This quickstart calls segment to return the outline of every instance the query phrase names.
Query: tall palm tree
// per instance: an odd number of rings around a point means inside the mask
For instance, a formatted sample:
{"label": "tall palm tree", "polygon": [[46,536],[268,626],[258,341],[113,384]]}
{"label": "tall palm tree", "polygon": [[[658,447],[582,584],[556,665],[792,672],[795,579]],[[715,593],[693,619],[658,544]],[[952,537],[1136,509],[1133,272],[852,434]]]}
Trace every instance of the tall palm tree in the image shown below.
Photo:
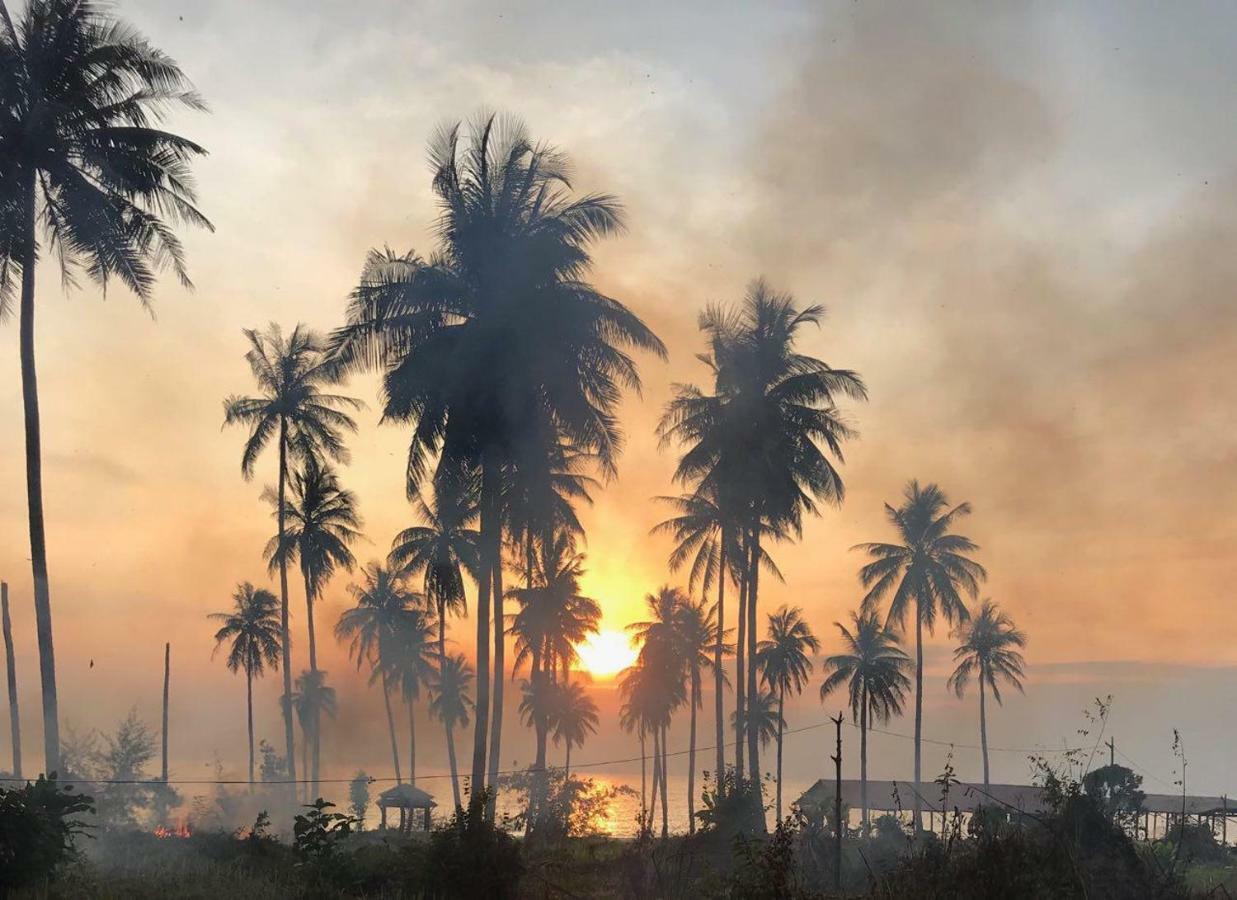
{"label": "tall palm tree", "polygon": [[1025,661],[1020,650],[1026,646],[1026,637],[1014,624],[1012,619],[989,599],[985,599],[977,613],[968,621],[960,624],[958,637],[960,642],[954,653],[956,667],[949,680],[949,685],[961,699],[972,677],[978,682],[981,742],[985,788],[989,787],[989,764],[986,725],[985,685],[989,688],[999,706],[1002,702],[1000,687],[1002,682],[1023,691],[1022,679],[1025,675]]}
{"label": "tall palm tree", "polygon": [[565,754],[564,774],[570,776],[570,757],[573,746],[582,746],[588,735],[596,733],[599,722],[598,709],[596,703],[583,685],[577,681],[569,681],[557,687],[553,714],[554,724],[553,738],[556,746],[561,742],[565,745]]}
{"label": "tall palm tree", "polygon": [[[713,394],[685,384],[678,386],[658,429],[664,440],[674,440],[685,448],[675,473],[677,482],[711,489],[737,517],[742,552],[741,615],[737,665],[746,665],[736,692],[757,695],[755,658],[760,569],[767,564],[761,538],[798,536],[804,514],[815,514],[818,503],[841,504],[845,488],[833,460],[842,461],[842,442],[854,436],[835,404],[839,396],[866,400],[866,388],[854,372],[832,368],[822,361],[797,351],[795,344],[803,327],[819,324],[824,308],[815,305],[799,310],[791,296],[774,292],[762,279],[752,283],[738,309],[709,308],[699,322],[709,341],[709,352],[701,357],[713,376]],[[746,734],[750,778],[759,780],[758,737]],[[741,714],[734,717],[738,727],[751,718]]]}
{"label": "tall palm tree", "polygon": [[[264,334],[248,328],[244,333],[251,347],[245,356],[261,393],[254,397],[230,396],[224,400],[225,425],[240,424],[250,428],[241,463],[243,477],[252,478],[257,459],[273,438],[277,439],[278,465],[276,546],[285,546],[289,461],[328,458],[344,462],[348,455],[340,432],[357,430],[355,421],[343,410],[361,408],[360,402],[352,398],[322,392],[321,387],[336,382],[338,373],[324,360],[320,338],[299,324],[285,337],[278,325],[272,323]],[[286,554],[279,555],[285,734],[290,780],[295,780],[294,740],[291,714],[292,674]]]}
{"label": "tall palm tree", "polygon": [[[695,827],[696,713],[702,704],[702,673],[710,669],[721,670],[719,662],[722,654],[733,652],[733,646],[724,642],[725,634],[723,630],[723,645],[719,648],[716,644],[716,607],[708,605],[706,600],[694,601],[686,598],[679,606],[676,624],[677,637],[687,667],[690,690],[689,702],[690,714],[688,779],[687,784],[687,801],[689,821],[689,833],[694,833]],[[719,721],[719,733],[724,736],[724,722]],[[718,680],[725,684],[725,675],[722,671]],[[719,777],[723,770],[718,770]]]}
{"label": "tall palm tree", "polygon": [[747,733],[754,735],[762,747],[767,747],[784,729],[785,723],[780,714],[777,694],[772,690],[760,690],[749,698],[749,704],[746,711],[748,718],[746,726]]}
{"label": "tall palm tree", "polygon": [[[714,678],[716,772],[719,778],[725,770],[725,733],[724,688],[727,682],[722,660],[727,651],[725,620],[725,590],[727,581],[738,579],[735,568],[740,556],[732,521],[720,503],[707,492],[699,492],[658,499],[671,505],[677,514],[653,527],[653,533],[669,532],[676,542],[669,560],[671,571],[677,571],[690,560],[689,588],[693,590],[698,586],[706,595],[715,579],[717,583],[717,603],[708,615],[714,627],[712,667]],[[693,786],[689,775],[689,795],[693,795]],[[694,830],[694,815],[689,820],[689,828]],[[689,815],[694,798],[689,797]]]}
{"label": "tall palm tree", "polygon": [[867,742],[869,728],[873,722],[886,722],[893,716],[902,714],[906,694],[910,687],[910,681],[906,673],[912,663],[899,646],[897,633],[882,622],[874,611],[852,613],[852,631],[840,623],[834,623],[842,636],[844,651],[825,658],[822,668],[827,675],[820,688],[821,703],[835,690],[845,685],[848,690],[852,718],[860,725],[861,807],[863,829],[866,834],[870,828],[867,786]]}
{"label": "tall palm tree", "polygon": [[212,226],[196,207],[190,163],[206,152],[200,145],[157,127],[176,107],[203,111],[205,107],[176,62],[92,0],[28,0],[16,23],[0,1],[0,320],[8,313],[14,292],[19,292],[19,348],[24,414],[28,517],[44,722],[45,771],[59,770],[59,717],[42,489],[41,428],[34,341],[36,263],[42,250],[57,256],[65,285],[72,284],[77,268],[105,288],[113,277],[134,292],[145,307],[150,304],[157,271],[171,269],[184,287],[191,287],[181,246],[172,225]]}
{"label": "tall palm tree", "polygon": [[472,771],[474,790],[484,785],[490,723],[490,652],[492,593],[501,580],[502,474],[528,436],[528,424],[547,419],[574,448],[594,455],[605,473],[613,472],[622,437],[615,412],[623,388],[639,388],[639,376],[628,349],[646,349],[664,357],[666,348],[634,314],[587,283],[592,243],[622,228],[620,205],[610,195],[573,196],[565,157],[549,145],[531,143],[520,123],[490,116],[477,119],[463,148],[459,124],[441,129],[430,145],[433,186],[439,205],[439,250],[426,259],[413,253],[371,252],[350,305],[347,324],[336,336],[337,359],[345,366],[375,366],[383,369],[384,418],[413,425],[407,470],[410,490],[418,490],[434,457],[470,463],[480,468],[480,578],[477,605],[477,692]]}
{"label": "tall palm tree", "polygon": [[[320,670],[306,670],[296,678],[292,704],[302,731],[302,760],[305,767],[312,766],[313,775],[311,783],[307,785],[306,803],[311,802],[320,795],[318,776],[320,750],[317,738],[323,714],[334,720],[337,710],[337,699],[335,689],[326,683],[326,673]],[[311,744],[313,748],[312,763],[306,762],[305,757]]]}
{"label": "tall palm tree", "polygon": [[932,634],[938,612],[950,623],[970,618],[962,593],[974,597],[987,574],[983,567],[968,556],[979,548],[971,539],[950,531],[957,521],[971,512],[968,502],[951,507],[945,494],[935,483],[922,487],[914,479],[906,487],[902,504],[896,508],[886,503],[886,514],[901,543],[868,543],[857,546],[873,560],[860,569],[860,580],[868,590],[863,602],[865,610],[873,609],[886,595],[891,597],[885,622],[902,627],[912,606],[915,620],[915,689],[914,768],[915,792],[913,805],[916,833],[922,829],[921,766],[923,657],[923,627]]}
{"label": "tall palm tree", "polygon": [[421,604],[419,596],[407,588],[402,578],[377,562],[371,562],[362,569],[362,583],[349,586],[357,605],[342,613],[335,629],[336,639],[350,641],[349,655],[356,660],[358,670],[367,662],[371,668],[370,683],[380,682],[385,706],[397,783],[403,783],[393,714],[390,702],[390,673],[393,659],[399,651],[399,636],[411,611]]}
{"label": "tall palm tree", "polygon": [[819,652],[820,643],[804,619],[800,607],[790,608],[785,605],[768,617],[768,637],[760,642],[757,648],[756,663],[760,671],[762,682],[775,693],[777,698],[778,726],[776,750],[777,759],[776,814],[779,823],[782,818],[782,775],[784,704],[787,690],[799,695],[808,681],[813,665],[810,655]]}
{"label": "tall palm tree", "polygon": [[[662,838],[668,837],[668,811],[665,772],[664,736],[669,726],[673,710],[683,702],[682,677],[671,677],[664,644],[655,641],[642,647],[636,664],[623,671],[619,683],[622,704],[620,710],[620,725],[628,732],[636,731],[640,737],[642,765],[642,800],[644,825],[651,831],[659,799],[661,803]],[[653,760],[651,802],[645,802],[645,785],[646,737],[653,738]]]}
{"label": "tall palm tree", "polygon": [[234,606],[231,611],[211,614],[209,618],[219,620],[224,624],[214,634],[216,652],[224,643],[228,643],[227,667],[232,673],[244,671],[246,679],[248,752],[248,773],[251,790],[254,782],[254,740],[252,683],[254,678],[263,676],[267,664],[277,670],[279,661],[279,624],[276,616],[278,602],[272,593],[264,589],[255,589],[251,583],[245,582],[238,586],[233,595]]}
{"label": "tall palm tree", "polygon": [[[341,487],[337,476],[330,466],[311,455],[291,478],[291,494],[283,509],[276,509],[275,516],[284,520],[282,543],[278,533],[269,540],[265,552],[271,571],[299,562],[306,594],[309,665],[312,684],[320,686],[318,675],[314,605],[323,587],[339,568],[352,572],[356,560],[348,546],[360,537],[355,495]],[[319,707],[310,704],[307,709],[312,718],[302,732],[312,744],[312,772],[306,773],[311,780],[311,794],[318,797],[320,761],[320,723],[312,719]],[[273,506],[278,504],[278,495],[268,490],[264,496]]]}
{"label": "tall palm tree", "polygon": [[416,785],[416,747],[415,704],[420,697],[423,687],[427,687],[438,658],[438,649],[434,636],[435,632],[434,615],[430,610],[412,607],[401,618],[388,661],[391,671],[391,676],[397,683],[408,710],[410,747],[409,754],[409,783]]}
{"label": "tall palm tree", "polygon": [[444,725],[452,784],[454,803],[458,810],[461,806],[461,796],[454,739],[454,728],[467,726],[473,706],[470,691],[473,675],[473,669],[463,654],[455,654],[441,659],[437,668],[430,675],[430,692],[429,711]]}

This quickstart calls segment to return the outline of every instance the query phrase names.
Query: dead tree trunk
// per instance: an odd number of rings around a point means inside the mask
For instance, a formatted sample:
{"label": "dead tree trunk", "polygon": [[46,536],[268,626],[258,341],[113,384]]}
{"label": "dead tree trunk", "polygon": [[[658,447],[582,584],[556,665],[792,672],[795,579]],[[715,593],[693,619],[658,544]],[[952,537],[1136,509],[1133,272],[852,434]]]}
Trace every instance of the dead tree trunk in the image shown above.
{"label": "dead tree trunk", "polygon": [[0,612],[6,656],[6,669],[12,746],[13,776],[18,779],[22,778],[20,723],[16,682],[16,666],[8,599],[8,586],[6,582],[0,582]]}

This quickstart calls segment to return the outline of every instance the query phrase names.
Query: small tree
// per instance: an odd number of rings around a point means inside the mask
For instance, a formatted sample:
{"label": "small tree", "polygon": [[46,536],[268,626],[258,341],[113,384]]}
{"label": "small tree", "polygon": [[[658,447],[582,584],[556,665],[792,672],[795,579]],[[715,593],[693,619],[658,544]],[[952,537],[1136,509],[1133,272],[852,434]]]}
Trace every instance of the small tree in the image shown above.
{"label": "small tree", "polygon": [[369,786],[371,779],[363,770],[359,770],[351,782],[349,792],[350,804],[349,808],[352,815],[357,821],[358,830],[363,830],[368,807],[370,803],[370,793]]}
{"label": "small tree", "polygon": [[1126,830],[1136,826],[1138,818],[1141,814],[1146,795],[1141,789],[1142,777],[1125,766],[1111,764],[1091,771],[1084,776],[1082,783],[1084,792],[1095,800],[1100,809],[1109,820]]}

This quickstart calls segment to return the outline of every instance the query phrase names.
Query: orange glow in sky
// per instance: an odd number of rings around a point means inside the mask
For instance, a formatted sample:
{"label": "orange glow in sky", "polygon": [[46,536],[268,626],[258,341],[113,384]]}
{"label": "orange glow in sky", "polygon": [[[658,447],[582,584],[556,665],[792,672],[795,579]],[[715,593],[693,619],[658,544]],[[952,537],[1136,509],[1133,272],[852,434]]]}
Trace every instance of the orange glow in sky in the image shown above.
{"label": "orange glow in sky", "polygon": [[583,643],[577,647],[581,668],[596,677],[612,677],[635,662],[637,657],[637,650],[624,632],[606,629],[593,634]]}

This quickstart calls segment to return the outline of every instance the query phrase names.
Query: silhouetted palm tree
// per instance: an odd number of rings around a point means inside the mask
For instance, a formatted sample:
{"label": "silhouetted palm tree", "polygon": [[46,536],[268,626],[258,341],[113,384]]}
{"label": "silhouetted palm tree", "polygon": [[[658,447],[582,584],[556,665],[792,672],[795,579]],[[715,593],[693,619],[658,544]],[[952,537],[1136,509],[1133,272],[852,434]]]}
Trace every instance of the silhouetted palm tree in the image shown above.
{"label": "silhouetted palm tree", "polygon": [[277,669],[279,660],[279,627],[277,616],[278,601],[270,591],[255,588],[250,582],[244,582],[238,586],[233,596],[234,608],[231,612],[210,614],[209,618],[224,622],[214,635],[215,651],[228,641],[227,667],[231,672],[245,671],[246,681],[248,751],[248,779],[252,789],[254,781],[254,740],[252,686],[253,678],[263,676],[266,664]]}
{"label": "silhouetted palm tree", "polygon": [[457,760],[454,741],[454,728],[467,726],[473,705],[470,695],[473,671],[464,654],[455,654],[441,659],[436,670],[430,674],[430,712],[444,725],[455,807],[459,809],[461,805]]}
{"label": "silhouetted palm tree", "polygon": [[213,227],[196,207],[190,162],[206,150],[189,140],[155,126],[177,106],[201,111],[206,107],[176,63],[129,26],[113,18],[106,7],[87,0],[29,0],[16,23],[0,2],[0,318],[8,313],[19,278],[19,347],[24,415],[28,517],[44,722],[45,772],[58,771],[60,742],[52,620],[43,505],[40,416],[34,340],[36,262],[40,254],[40,233],[60,264],[64,284],[72,284],[78,267],[104,288],[113,277],[132,290],[146,307],[151,301],[156,271],[171,269],[186,288],[191,286],[174,224]]}
{"label": "silhouetted palm tree", "polygon": [[[318,674],[314,606],[324,586],[339,567],[351,572],[356,562],[349,545],[359,538],[360,519],[356,512],[356,498],[351,492],[342,488],[331,466],[311,455],[291,478],[291,494],[282,511],[284,525],[282,545],[278,532],[267,544],[265,554],[272,572],[299,561],[305,587],[310,674]],[[311,780],[310,798],[319,797],[320,743],[320,724],[311,720],[302,733],[312,742],[312,771],[305,773]],[[268,489],[263,497],[274,506],[278,505],[278,496]],[[307,708],[311,716],[317,708],[311,705]],[[280,519],[280,510],[276,507],[275,518]]]}
{"label": "silhouetted palm tree", "polygon": [[429,147],[438,202],[440,249],[427,260],[412,253],[371,252],[348,311],[348,323],[337,336],[338,360],[348,366],[380,366],[384,373],[384,418],[413,425],[407,471],[410,490],[419,488],[434,457],[480,467],[481,568],[477,606],[477,699],[472,776],[474,790],[484,785],[489,734],[491,594],[501,580],[502,513],[500,508],[503,470],[512,464],[531,424],[548,420],[573,448],[595,455],[603,470],[611,473],[622,439],[614,411],[624,387],[637,388],[640,380],[627,348],[643,348],[664,356],[664,345],[628,310],[587,283],[590,244],[621,229],[620,207],[610,195],[572,196],[565,157],[548,145],[533,145],[520,123],[491,116],[476,121],[467,148],[460,149],[460,126],[442,128]]}
{"label": "silhouetted palm tree", "polygon": [[979,692],[981,742],[985,788],[989,787],[989,764],[986,726],[985,685],[990,688],[997,703],[1001,705],[1000,682],[1004,682],[1022,691],[1025,661],[1020,650],[1026,646],[1026,636],[1015,627],[1011,618],[990,600],[986,599],[977,613],[968,621],[959,626],[959,645],[953,654],[957,665],[949,680],[949,685],[961,699],[972,677],[977,680]]}
{"label": "silhouetted palm tree", "polygon": [[356,606],[342,613],[335,629],[337,639],[350,641],[349,655],[356,660],[358,671],[365,662],[371,666],[370,682],[380,681],[387,717],[396,781],[402,783],[398,746],[390,700],[389,674],[393,656],[399,651],[398,637],[411,610],[419,606],[419,597],[407,588],[402,578],[376,562],[371,562],[362,569],[362,584],[350,585],[350,591],[357,602]]}
{"label": "silhouetted palm tree", "polygon": [[434,615],[430,610],[412,607],[401,618],[399,628],[394,640],[393,650],[389,655],[390,676],[397,681],[408,711],[410,744],[409,771],[410,784],[416,784],[416,748],[415,703],[420,697],[422,687],[428,685],[439,654],[434,635],[435,631]]}
{"label": "silhouetted palm tree", "polygon": [[852,614],[853,632],[840,623],[834,623],[843,638],[844,652],[826,657],[822,667],[827,676],[819,689],[821,702],[838,687],[847,686],[852,717],[860,725],[861,797],[862,822],[865,834],[869,831],[869,809],[867,796],[867,737],[872,722],[886,722],[894,715],[901,715],[906,694],[910,687],[910,681],[906,674],[912,663],[899,646],[896,632],[882,622],[874,610]]}
{"label": "silhouetted palm tree", "polygon": [[[695,833],[696,711],[702,705],[702,671],[715,668],[720,675],[718,680],[725,684],[725,677],[718,662],[725,653],[733,652],[733,646],[725,642],[718,648],[715,642],[717,633],[715,607],[709,606],[705,600],[695,601],[686,598],[679,606],[676,624],[677,636],[687,665],[690,694],[689,768],[687,786],[689,826],[689,833]],[[724,722],[719,721],[719,732],[724,738]]]}
{"label": "silhouetted palm tree", "polygon": [[782,774],[784,707],[785,695],[788,690],[799,696],[808,680],[814,665],[809,655],[820,651],[819,642],[804,619],[800,607],[790,608],[784,606],[768,618],[768,637],[758,644],[756,659],[763,683],[773,691],[777,697],[778,731],[776,736],[777,756],[776,815],[779,822],[782,818]]}
{"label": "silhouetted palm tree", "polygon": [[[735,579],[735,567],[742,557],[738,545],[733,540],[736,529],[719,503],[704,491],[675,497],[661,497],[657,499],[672,505],[678,514],[660,523],[653,529],[654,533],[669,532],[677,542],[669,560],[670,570],[675,571],[690,560],[689,586],[693,591],[698,584],[705,595],[715,579],[717,583],[717,604],[709,614],[714,629],[712,666],[714,677],[716,773],[720,776],[725,770],[725,732],[724,687],[727,682],[722,662],[726,652],[725,603],[726,582]],[[693,793],[693,785],[689,783],[689,794]],[[694,831],[694,816],[689,827]],[[689,815],[693,801],[689,799]]]}
{"label": "silhouetted palm tree", "polygon": [[[337,710],[337,701],[335,689],[326,683],[326,672],[319,670],[306,670],[297,677],[291,703],[302,731],[302,756],[303,768],[313,773],[311,783],[306,785],[306,803],[312,802],[319,794],[318,774],[320,759],[320,746],[318,737],[323,714],[334,720]],[[313,749],[312,760],[306,761],[310,745]]]}
{"label": "silhouetted palm tree", "polygon": [[565,754],[564,774],[570,776],[570,757],[573,746],[582,746],[588,735],[596,733],[599,718],[597,705],[582,683],[569,681],[557,687],[553,715],[554,730],[553,736],[556,747],[561,741],[565,746]]}
{"label": "silhouetted palm tree", "polygon": [[[867,392],[856,373],[831,368],[821,360],[796,352],[795,343],[802,327],[819,323],[824,309],[817,305],[798,310],[791,296],[774,293],[761,279],[752,283],[737,311],[711,308],[702,315],[700,324],[710,343],[710,352],[701,357],[714,375],[712,395],[690,386],[679,386],[658,429],[664,439],[673,439],[686,447],[676,470],[676,480],[725,498],[724,508],[733,510],[738,523],[743,565],[738,666],[755,658],[760,569],[766,562],[761,538],[767,534],[779,538],[798,534],[803,515],[815,513],[817,502],[840,503],[845,489],[832,459],[842,460],[842,443],[853,435],[834,403],[838,395],[865,400]],[[758,739],[747,734],[750,778],[759,779]],[[743,673],[746,683],[737,689],[747,696],[756,694],[756,668],[749,663]],[[737,726],[751,717],[735,715]]]}
{"label": "silhouetted palm tree", "polygon": [[[274,437],[278,441],[277,546],[284,546],[286,530],[286,490],[290,458],[308,462],[309,458],[347,460],[347,452],[339,432],[357,430],[354,420],[341,410],[361,408],[359,400],[321,392],[322,386],[335,382],[337,373],[324,362],[321,342],[313,333],[298,324],[286,338],[279,327],[272,323],[264,334],[251,329],[244,332],[251,346],[245,357],[261,392],[257,397],[230,396],[224,400],[225,424],[242,424],[250,428],[241,462],[243,477],[251,479],[257,458]],[[286,750],[290,780],[295,780],[294,743],[290,702],[292,690],[291,657],[286,556],[279,561]]]}
{"label": "silhouetted palm tree", "polygon": [[[621,701],[620,714],[620,726],[629,733],[636,732],[640,739],[642,767],[642,825],[651,833],[660,792],[662,807],[662,837],[668,836],[668,815],[664,785],[664,762],[661,750],[661,736],[668,726],[675,698],[667,694],[664,675],[654,666],[649,665],[655,653],[645,653],[643,649],[636,664],[624,670],[619,679]],[[647,745],[645,740],[651,735],[654,743],[651,801],[646,786]]]}
{"label": "silhouetted palm tree", "polygon": [[984,568],[967,556],[979,548],[968,537],[950,532],[956,521],[972,511],[966,502],[951,508],[945,495],[935,483],[922,487],[913,479],[905,490],[903,503],[897,509],[886,503],[886,514],[897,532],[900,544],[868,543],[857,546],[874,560],[860,569],[860,580],[868,589],[863,608],[872,609],[884,597],[891,596],[886,622],[902,627],[908,611],[913,607],[915,620],[915,792],[913,805],[916,831],[921,830],[921,748],[922,726],[923,627],[933,632],[938,610],[949,622],[964,621],[969,617],[961,592],[975,596],[980,582],[987,577]]}
{"label": "silhouetted palm tree", "polygon": [[749,698],[747,713],[748,721],[746,726],[747,732],[755,735],[762,747],[767,747],[784,728],[785,724],[779,712],[777,693],[771,690],[761,690]]}

